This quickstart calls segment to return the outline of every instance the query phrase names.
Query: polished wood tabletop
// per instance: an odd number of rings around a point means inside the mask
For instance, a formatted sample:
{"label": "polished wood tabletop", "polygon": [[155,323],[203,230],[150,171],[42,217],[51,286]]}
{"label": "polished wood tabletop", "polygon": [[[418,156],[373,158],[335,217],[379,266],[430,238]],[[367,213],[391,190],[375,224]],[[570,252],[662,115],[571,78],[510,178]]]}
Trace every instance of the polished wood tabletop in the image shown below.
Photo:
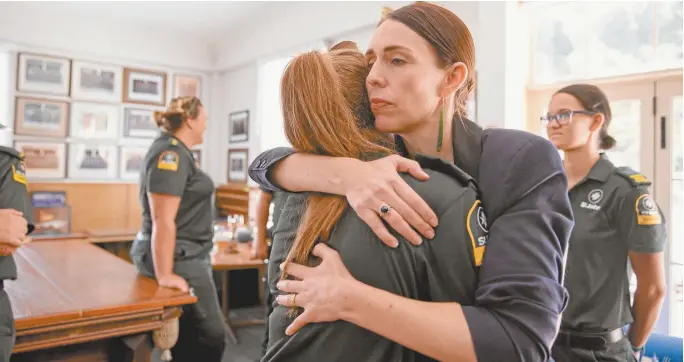
{"label": "polished wood tabletop", "polygon": [[133,265],[92,244],[79,241],[56,241],[52,242],[34,242],[19,249],[15,255],[19,278],[4,284],[11,301],[16,323],[17,337],[16,352],[33,350],[58,345],[69,344],[156,329],[161,325],[161,319],[167,307],[176,307],[197,302],[195,297],[177,290],[160,288],[154,280],[141,276]]}
{"label": "polished wood tabletop", "polygon": [[214,270],[234,270],[245,269],[264,268],[266,267],[265,260],[261,259],[251,259],[251,243],[221,242],[217,242],[211,257],[212,266]]}

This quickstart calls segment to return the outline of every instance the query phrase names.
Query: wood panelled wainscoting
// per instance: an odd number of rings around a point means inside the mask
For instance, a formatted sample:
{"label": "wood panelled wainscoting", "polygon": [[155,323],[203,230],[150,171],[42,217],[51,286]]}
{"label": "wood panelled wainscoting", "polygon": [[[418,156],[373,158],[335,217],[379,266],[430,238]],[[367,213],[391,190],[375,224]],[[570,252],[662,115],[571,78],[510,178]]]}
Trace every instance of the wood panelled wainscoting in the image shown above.
{"label": "wood panelled wainscoting", "polygon": [[61,182],[49,183],[35,183],[29,183],[29,192],[44,191],[66,192],[66,202],[71,208],[71,233],[81,233],[90,230],[139,229],[141,225],[141,217],[142,213],[138,198],[138,184],[130,183],[65,183]]}

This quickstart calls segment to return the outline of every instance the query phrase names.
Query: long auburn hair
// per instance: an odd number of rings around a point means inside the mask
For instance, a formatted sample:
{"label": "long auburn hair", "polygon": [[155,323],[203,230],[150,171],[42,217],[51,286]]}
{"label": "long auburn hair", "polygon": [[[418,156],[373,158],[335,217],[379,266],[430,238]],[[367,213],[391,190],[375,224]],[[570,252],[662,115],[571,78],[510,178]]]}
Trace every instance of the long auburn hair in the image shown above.
{"label": "long auburn hair", "polygon": [[[373,158],[379,158],[394,153],[392,139],[373,129],[373,118],[365,85],[369,70],[367,60],[353,42],[341,42],[325,53],[313,51],[298,55],[287,66],[281,82],[281,96],[285,134],[292,146],[300,152],[337,157],[347,157],[367,160]],[[307,197],[306,207],[294,243],[287,256],[281,279],[286,279],[287,265],[291,262],[308,265],[310,254],[317,241],[328,241],[334,226],[343,214],[347,206],[346,198],[336,195],[312,195]]]}

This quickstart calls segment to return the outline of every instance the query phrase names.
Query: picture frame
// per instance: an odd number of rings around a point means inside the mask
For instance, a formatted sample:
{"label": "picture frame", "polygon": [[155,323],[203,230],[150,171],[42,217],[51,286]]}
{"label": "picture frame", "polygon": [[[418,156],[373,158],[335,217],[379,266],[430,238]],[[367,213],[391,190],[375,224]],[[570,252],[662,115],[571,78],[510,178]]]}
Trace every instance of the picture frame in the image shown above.
{"label": "picture frame", "polygon": [[28,136],[49,137],[62,138],[66,137],[68,130],[69,108],[69,102],[27,97],[17,97],[15,107],[14,134],[22,136]]}
{"label": "picture frame", "polygon": [[152,109],[129,107],[124,107],[123,112],[123,136],[127,138],[154,139],[158,137],[161,133],[161,132],[154,119],[154,110]]}
{"label": "picture frame", "polygon": [[249,110],[234,112],[229,114],[229,143],[247,142],[249,139]]}
{"label": "picture frame", "polygon": [[201,168],[202,162],[202,150],[198,149],[191,149],[191,152],[195,161],[195,165],[197,168]]}
{"label": "picture frame", "polygon": [[96,179],[101,180],[116,179],[118,168],[118,151],[116,146],[110,145],[103,145],[95,143],[70,143],[68,151],[68,177],[71,179]]}
{"label": "picture frame", "polygon": [[124,103],[142,104],[163,106],[166,102],[167,78],[167,74],[163,72],[130,68],[124,68],[123,100]]}
{"label": "picture frame", "polygon": [[123,180],[137,180],[140,175],[140,171],[143,166],[145,156],[149,148],[150,147],[136,146],[121,146],[121,155],[119,165],[119,177]]}
{"label": "picture frame", "polygon": [[66,154],[66,143],[31,141],[15,141],[14,148],[18,151],[24,154],[24,162],[26,166],[27,177],[29,180],[48,179],[64,179],[66,175],[66,165],[67,161]]}
{"label": "picture frame", "polygon": [[235,183],[247,183],[248,177],[248,164],[249,160],[248,155],[248,149],[228,149],[228,162],[227,166],[228,174],[228,182]]}
{"label": "picture frame", "polygon": [[80,61],[72,61],[71,97],[76,100],[107,102],[120,102],[122,97],[123,75],[123,68],[119,66]]}
{"label": "picture frame", "polygon": [[22,92],[48,94],[58,96],[69,96],[71,76],[71,60],[66,58],[44,55],[28,53],[19,53],[17,63],[17,91]]}
{"label": "picture frame", "polygon": [[70,137],[78,139],[116,139],[118,134],[118,129],[117,125],[120,121],[119,111],[119,107],[113,105],[98,103],[76,102],[71,104]]}
{"label": "picture frame", "polygon": [[202,81],[201,77],[197,76],[178,74],[174,75],[174,89],[173,93],[174,97],[196,97],[201,99],[202,89]]}

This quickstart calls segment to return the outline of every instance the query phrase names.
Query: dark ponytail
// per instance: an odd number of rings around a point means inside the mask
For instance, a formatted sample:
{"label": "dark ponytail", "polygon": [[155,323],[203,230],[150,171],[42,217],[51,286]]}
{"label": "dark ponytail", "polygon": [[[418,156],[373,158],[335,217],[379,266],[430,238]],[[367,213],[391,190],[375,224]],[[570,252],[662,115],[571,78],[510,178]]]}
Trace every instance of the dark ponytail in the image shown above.
{"label": "dark ponytail", "polygon": [[557,91],[556,94],[561,93],[568,94],[576,98],[586,111],[601,113],[604,117],[604,121],[599,132],[599,148],[603,150],[608,150],[613,148],[617,142],[614,137],[608,134],[608,128],[612,118],[612,114],[609,102],[605,94],[596,86],[588,84],[574,84],[565,87]]}

